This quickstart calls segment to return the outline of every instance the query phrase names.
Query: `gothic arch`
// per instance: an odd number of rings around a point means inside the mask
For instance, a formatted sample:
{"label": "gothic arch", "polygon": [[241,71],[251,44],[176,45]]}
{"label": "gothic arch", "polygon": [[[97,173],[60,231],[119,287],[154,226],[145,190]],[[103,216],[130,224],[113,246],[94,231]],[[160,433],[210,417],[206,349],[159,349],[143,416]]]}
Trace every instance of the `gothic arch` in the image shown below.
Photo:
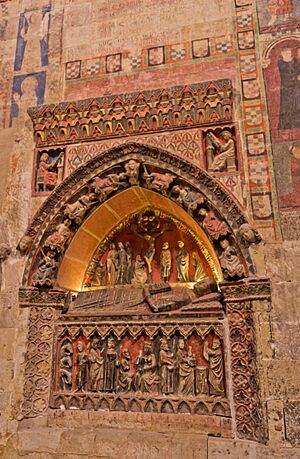
{"label": "gothic arch", "polygon": [[[241,258],[245,268],[244,276],[254,274],[255,270],[248,249],[250,243],[260,241],[256,231],[251,228],[252,236],[242,235],[240,228],[249,225],[245,216],[235,199],[218,181],[205,171],[164,150],[139,144],[131,143],[113,148],[87,162],[61,183],[52,193],[37,212],[25,235],[25,240],[29,242],[30,246],[23,279],[23,286],[31,284],[33,273],[43,256],[43,248],[49,236],[55,232],[55,228],[71,214],[66,210],[84,197],[90,199],[80,218],[71,217],[71,229],[72,237],[76,238],[81,225],[85,225],[86,220],[99,208],[116,196],[135,187],[163,196],[162,202],[166,199],[179,205],[185,216],[198,225],[198,230],[202,235],[207,244],[210,244],[210,252],[213,257],[215,252],[220,259],[222,251],[217,241],[221,236],[214,238],[199,216],[199,209],[204,206],[208,211],[212,211],[219,221],[224,223],[228,229],[227,237]],[[64,258],[63,255],[71,238],[64,245],[56,254],[57,267]],[[137,171],[130,176],[126,168],[130,160],[138,164]],[[190,192],[189,198],[185,198],[186,192]]]}

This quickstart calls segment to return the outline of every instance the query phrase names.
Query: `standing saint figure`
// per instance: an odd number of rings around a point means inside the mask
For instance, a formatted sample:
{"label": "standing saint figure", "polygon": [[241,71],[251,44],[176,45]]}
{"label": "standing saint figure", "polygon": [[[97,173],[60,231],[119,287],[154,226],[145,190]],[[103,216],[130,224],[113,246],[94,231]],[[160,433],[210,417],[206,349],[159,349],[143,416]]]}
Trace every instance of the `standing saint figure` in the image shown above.
{"label": "standing saint figure", "polygon": [[133,374],[132,374],[130,366],[131,357],[128,349],[124,348],[122,352],[122,357],[120,360],[119,372],[117,388],[117,392],[126,392],[130,391]]}
{"label": "standing saint figure", "polygon": [[172,258],[171,252],[169,248],[169,244],[168,242],[164,242],[162,248],[162,250],[160,256],[160,265],[161,277],[166,283],[169,279],[171,270]]}
{"label": "standing saint figure", "polygon": [[159,365],[160,367],[160,389],[163,394],[170,394],[174,392],[174,375],[175,361],[173,352],[170,351],[169,346],[168,340],[163,336],[160,341]]}
{"label": "standing saint figure", "polygon": [[106,264],[107,272],[107,280],[109,285],[114,285],[117,283],[118,275],[118,251],[117,251],[114,243],[111,243],[110,246],[107,256]]}
{"label": "standing saint figure", "polygon": [[185,348],[185,343],[183,338],[179,338],[178,342],[177,361],[178,374],[179,378],[178,393],[180,395],[186,395],[186,396],[195,394],[195,373],[196,361],[195,356],[192,354],[190,346],[188,353]]}
{"label": "standing saint figure", "polygon": [[127,259],[127,255],[126,251],[122,242],[118,242],[118,253],[117,251],[118,259],[118,268],[117,283],[119,284],[123,284],[127,283],[127,272],[128,268]]}
{"label": "standing saint figure", "polygon": [[178,241],[177,244],[176,257],[177,273],[177,277],[179,282],[189,282],[189,254],[185,247],[184,246],[184,242],[182,241]]}
{"label": "standing saint figure", "polygon": [[278,65],[280,76],[280,98],[279,121],[278,129],[281,130],[299,128],[300,126],[300,71],[300,66],[297,58],[293,56],[291,47],[284,47],[281,52],[281,56],[278,61]]}
{"label": "standing saint figure", "polygon": [[194,251],[193,253],[192,251],[192,257],[194,268],[194,282],[198,282],[202,280],[207,277],[207,274],[199,255],[198,252]]}
{"label": "standing saint figure", "polygon": [[100,343],[98,338],[94,337],[91,341],[91,345],[89,355],[89,375],[90,391],[103,391],[104,387],[104,363],[103,350],[100,351],[99,347]]}
{"label": "standing saint figure", "polygon": [[147,280],[147,273],[145,269],[145,263],[142,259],[140,255],[137,255],[135,259],[134,264],[133,276],[131,282],[133,286],[137,288],[142,287],[146,284]]}
{"label": "standing saint figure", "polygon": [[87,382],[88,362],[88,357],[85,351],[85,347],[83,341],[78,341],[77,348],[76,362],[77,366],[76,382],[77,390],[81,391],[85,390]]}
{"label": "standing saint figure", "polygon": [[133,251],[131,245],[129,241],[126,241],[125,243],[125,247],[127,258],[127,283],[130,284],[132,279],[133,271]]}
{"label": "standing saint figure", "polygon": [[208,374],[209,390],[211,395],[224,395],[224,372],[223,359],[221,345],[220,340],[216,337],[213,341],[211,349],[209,348],[207,340],[204,344],[203,354],[204,358],[209,362],[209,376]]}
{"label": "standing saint figure", "polygon": [[105,363],[105,382],[104,389],[110,392],[115,391],[116,387],[117,366],[119,365],[118,358],[118,354],[115,349],[115,345],[114,338],[109,337],[107,341],[107,349]]}
{"label": "standing saint figure", "polygon": [[47,11],[44,15],[42,10],[36,10],[29,13],[25,13],[25,17],[27,22],[27,28],[23,27],[20,31],[20,34],[23,39],[25,43],[25,47],[22,64],[22,69],[23,73],[29,73],[34,71],[41,66],[45,65],[42,61],[41,45],[41,41],[46,38],[48,33],[49,19],[50,13]]}

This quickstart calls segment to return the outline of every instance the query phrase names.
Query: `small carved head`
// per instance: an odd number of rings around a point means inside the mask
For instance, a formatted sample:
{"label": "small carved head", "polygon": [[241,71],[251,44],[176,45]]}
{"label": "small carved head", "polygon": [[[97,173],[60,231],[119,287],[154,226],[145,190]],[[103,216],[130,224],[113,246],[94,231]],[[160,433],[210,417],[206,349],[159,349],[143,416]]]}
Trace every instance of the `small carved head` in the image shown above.
{"label": "small carved head", "polygon": [[184,246],[184,242],[182,241],[178,241],[177,244],[179,248],[183,248]]}
{"label": "small carved head", "polygon": [[107,345],[109,349],[113,349],[115,347],[115,343],[114,338],[110,338],[112,337],[108,338]]}
{"label": "small carved head", "polygon": [[226,130],[224,130],[221,134],[222,138],[225,140],[230,140],[228,139],[232,138],[232,135],[230,131]]}
{"label": "small carved head", "polygon": [[247,245],[254,243],[258,243],[261,241],[261,237],[258,232],[256,228],[252,227],[249,223],[245,223],[243,224],[242,224],[239,230],[239,234],[242,241],[244,243]]}
{"label": "small carved head", "polygon": [[169,243],[168,242],[164,242],[162,248],[164,250],[169,249]]}
{"label": "small carved head", "polygon": [[78,352],[83,352],[84,350],[84,343],[82,341],[78,341],[77,348]]}
{"label": "small carved head", "polygon": [[179,338],[178,343],[178,349],[183,350],[185,349],[185,342],[183,338]]}
{"label": "small carved head", "polygon": [[224,250],[229,247],[230,244],[228,240],[226,239],[224,239],[220,241],[220,245],[223,250]]}
{"label": "small carved head", "polygon": [[221,343],[220,343],[219,339],[215,338],[213,341],[212,348],[214,350],[219,349],[221,347]]}
{"label": "small carved head", "polygon": [[24,235],[19,242],[18,247],[17,245],[17,250],[23,255],[27,254],[31,246],[32,242],[32,238],[30,236]]}
{"label": "small carved head", "polygon": [[10,248],[7,244],[3,243],[1,243],[0,246],[0,262],[2,262],[6,260],[11,253],[11,249]]}

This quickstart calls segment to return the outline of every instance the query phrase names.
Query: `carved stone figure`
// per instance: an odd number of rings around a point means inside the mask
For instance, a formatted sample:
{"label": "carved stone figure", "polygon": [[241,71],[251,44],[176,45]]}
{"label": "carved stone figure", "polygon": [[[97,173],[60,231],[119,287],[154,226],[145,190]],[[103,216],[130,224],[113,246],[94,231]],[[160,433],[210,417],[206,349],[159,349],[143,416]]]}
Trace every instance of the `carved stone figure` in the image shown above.
{"label": "carved stone figure", "polygon": [[225,222],[221,222],[216,216],[214,212],[212,210],[208,211],[204,208],[199,209],[199,215],[203,217],[204,217],[202,224],[204,228],[213,240],[218,240],[221,236],[225,236],[226,235],[230,232],[229,228]]}
{"label": "carved stone figure", "polygon": [[126,392],[130,391],[131,387],[132,379],[133,375],[131,371],[130,364],[131,359],[130,354],[128,349],[124,348],[122,352],[122,357],[120,361],[118,384],[117,391],[120,392]]}
{"label": "carved stone figure", "polygon": [[164,242],[162,248],[162,250],[160,256],[160,266],[161,276],[163,281],[167,282],[170,276],[172,260],[172,257],[171,252],[169,248],[169,244],[168,242]]}
{"label": "carved stone figure", "polygon": [[195,384],[195,389],[196,395],[201,394],[208,394],[209,392],[208,379],[208,368],[206,367],[196,367],[196,373],[195,375],[196,379]]}
{"label": "carved stone figure", "polygon": [[179,282],[188,282],[189,280],[189,254],[188,252],[184,246],[184,242],[182,241],[178,241],[177,246],[176,254],[177,274],[177,278]]}
{"label": "carved stone figure", "polygon": [[139,185],[139,171],[140,163],[132,159],[133,160],[128,161],[124,166],[125,170],[125,174],[129,181],[130,185]]}
{"label": "carved stone figure", "polygon": [[98,338],[94,337],[91,341],[90,345],[89,358],[89,382],[91,391],[99,391],[104,389],[104,363],[103,350],[99,350],[100,343]]}
{"label": "carved stone figure", "polygon": [[206,340],[204,346],[203,355],[205,359],[209,362],[209,373],[208,377],[209,387],[209,391],[211,395],[224,395],[224,369],[222,352],[220,340],[218,338],[214,338],[211,349],[210,349]]}
{"label": "carved stone figure", "polygon": [[185,205],[183,206],[187,208],[188,213],[192,214],[197,208],[199,204],[200,205],[204,203],[204,199],[201,195],[201,194],[194,191],[189,188],[190,187],[185,186],[175,185],[172,190],[172,194],[173,193],[178,196],[177,200],[180,205]]}
{"label": "carved stone figure", "polygon": [[135,259],[134,266],[132,281],[131,282],[134,287],[142,287],[147,281],[147,273],[145,270],[145,263],[142,259],[140,255],[137,255]]}
{"label": "carved stone figure", "polygon": [[140,378],[140,385],[139,389],[143,392],[149,393],[153,392],[157,392],[159,380],[159,376],[157,374],[157,363],[155,355],[152,349],[152,344],[146,341],[144,343],[144,355],[138,357],[136,361],[136,366],[141,364],[142,370]]}
{"label": "carved stone figure", "polygon": [[64,221],[56,226],[56,230],[49,236],[48,237],[45,242],[45,247],[49,247],[50,249],[55,251],[55,250],[59,253],[63,251],[64,249],[65,244],[72,234],[69,228],[71,224],[71,220],[67,219],[64,220]]}
{"label": "carved stone figure", "polygon": [[76,383],[77,389],[78,391],[82,391],[86,389],[88,373],[88,365],[89,361],[88,356],[85,351],[85,347],[83,342],[78,340],[77,349],[76,362],[77,366]]}
{"label": "carved stone figure", "polygon": [[92,193],[90,193],[90,194],[82,196],[76,201],[74,203],[68,204],[66,206],[64,213],[70,220],[74,221],[76,225],[80,225],[82,222],[86,213],[97,201],[97,199],[96,194]]}
{"label": "carved stone figure", "polygon": [[133,273],[133,253],[131,245],[129,241],[126,241],[125,243],[125,247],[127,258],[127,283],[129,283],[130,284],[132,279]]}
{"label": "carved stone figure", "polygon": [[192,252],[192,257],[194,268],[194,282],[198,282],[207,277],[207,274],[202,262],[198,253],[198,252],[193,251],[195,252]]}
{"label": "carved stone figure", "polygon": [[220,135],[224,142],[223,144],[213,133],[209,132],[207,135],[207,148],[208,152],[214,147],[219,153],[213,160],[209,165],[208,169],[211,171],[220,172],[226,170],[236,170],[235,161],[236,153],[235,144],[230,131],[224,130]]}
{"label": "carved stone figure", "polygon": [[91,281],[91,286],[101,286],[105,285],[106,266],[105,265],[102,260],[100,260],[96,267],[93,275]]}
{"label": "carved stone figure", "polygon": [[220,246],[222,247],[223,251],[219,258],[220,260],[221,268],[223,269],[223,273],[225,278],[236,277],[234,276],[241,277],[245,275],[245,270],[244,266],[237,253],[235,248],[231,245],[227,239],[220,240]]}
{"label": "carved stone figure", "polygon": [[43,287],[44,286],[49,287],[53,285],[53,280],[59,263],[55,259],[55,251],[49,250],[46,254],[42,253],[42,258],[38,265],[37,270],[34,274],[32,278],[32,285],[37,286]]}
{"label": "carved stone figure", "polygon": [[128,271],[127,273],[128,265],[127,254],[123,244],[122,242],[118,242],[118,250],[117,254],[118,258],[118,276],[117,283],[120,284],[125,284],[127,281]]}
{"label": "carved stone figure", "polygon": [[114,243],[110,243],[110,248],[107,255],[106,265],[107,271],[107,280],[109,285],[114,285],[117,283],[118,273],[118,253],[117,251]]}
{"label": "carved stone figure", "polygon": [[254,243],[255,244],[260,242],[261,241],[261,237],[258,232],[256,228],[252,227],[249,223],[243,223],[240,228],[238,232],[242,242],[247,248],[250,244]]}
{"label": "carved stone figure", "polygon": [[144,177],[146,181],[148,188],[156,190],[166,196],[169,188],[172,182],[173,182],[176,177],[173,175],[169,173],[161,174],[163,173],[153,172],[149,174],[144,165],[145,172]]}
{"label": "carved stone figure", "polygon": [[58,165],[62,157],[63,153],[61,153],[55,161],[51,159],[48,153],[42,153],[39,162],[36,180],[37,191],[45,192],[46,191],[50,191],[54,189],[58,181]]}
{"label": "carved stone figure", "polygon": [[116,373],[117,367],[119,364],[118,359],[118,355],[115,349],[115,343],[113,338],[108,338],[107,343],[107,350],[105,360],[105,379],[104,390],[107,391],[112,392],[110,391],[115,391],[116,387],[116,379],[117,375]]}
{"label": "carved stone figure", "polygon": [[190,347],[188,352],[186,352],[184,339],[180,338],[178,341],[177,360],[178,376],[179,380],[178,389],[178,394],[187,396],[194,395],[195,387],[195,373],[196,361],[195,357],[192,353]]}
{"label": "carved stone figure", "polygon": [[73,348],[71,342],[67,342],[62,345],[60,352],[59,367],[59,373],[58,380],[59,388],[63,391],[70,390],[72,387],[72,380],[73,358]]}
{"label": "carved stone figure", "polygon": [[29,236],[26,235],[22,237],[18,244],[17,249],[20,253],[23,256],[27,254],[32,244],[32,238]]}
{"label": "carved stone figure", "polygon": [[175,363],[174,354],[170,350],[168,341],[164,336],[160,341],[159,365],[160,367],[160,389],[163,394],[170,394],[174,392],[174,375]]}
{"label": "carved stone figure", "polygon": [[102,177],[96,177],[92,184],[92,188],[94,189],[95,193],[98,197],[99,201],[102,202],[109,196],[109,194],[118,189],[122,186],[124,187],[128,186],[124,180],[126,178],[126,174],[122,172],[118,174],[114,173],[113,174],[109,174],[105,177],[101,178]]}

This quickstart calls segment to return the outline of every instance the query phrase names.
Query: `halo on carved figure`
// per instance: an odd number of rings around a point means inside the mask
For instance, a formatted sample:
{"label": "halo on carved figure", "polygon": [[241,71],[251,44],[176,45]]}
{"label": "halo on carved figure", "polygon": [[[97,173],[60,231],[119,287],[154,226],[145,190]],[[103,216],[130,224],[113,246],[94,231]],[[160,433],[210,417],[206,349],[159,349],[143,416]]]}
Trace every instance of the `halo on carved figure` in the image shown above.
{"label": "halo on carved figure", "polygon": [[[156,195],[158,204],[163,196],[172,204],[176,203],[178,208],[184,211],[185,219],[189,213],[199,232],[202,224],[198,217],[198,212],[204,201],[206,207],[217,215],[218,221],[228,225],[230,232],[230,241],[242,258],[246,268],[246,273],[254,274],[255,270],[247,247],[243,246],[236,237],[239,227],[248,221],[235,199],[224,189],[222,185],[208,173],[171,153],[165,150],[133,143],[129,143],[111,149],[89,161],[64,180],[52,193],[39,209],[25,235],[32,237],[33,243],[30,249],[23,279],[23,285],[29,285],[37,264],[41,260],[44,243],[56,226],[63,223],[64,217],[72,220],[71,228],[72,236],[66,243],[62,252],[56,255],[57,264],[65,263],[65,268],[70,260],[68,245],[73,247],[79,230],[91,216],[96,209],[103,205],[106,212],[110,212],[107,202],[113,197],[118,198],[122,209],[122,219],[127,215],[127,205],[129,201],[121,199],[124,190],[130,195],[135,193],[137,186]],[[217,257],[222,254],[217,240],[213,241],[203,225],[202,232],[215,249],[211,252]],[[91,258],[77,261],[78,268],[82,267],[86,268]],[[135,167],[134,172],[127,166],[130,161],[135,161]],[[178,193],[173,193],[173,187],[184,191],[179,198]],[[96,249],[96,241],[92,248],[91,253]],[[89,232],[85,231],[86,238],[89,239]],[[96,235],[97,243],[101,242]],[[56,284],[55,279],[51,287]],[[60,266],[59,273],[63,272]],[[79,253],[82,248],[78,246]]]}

